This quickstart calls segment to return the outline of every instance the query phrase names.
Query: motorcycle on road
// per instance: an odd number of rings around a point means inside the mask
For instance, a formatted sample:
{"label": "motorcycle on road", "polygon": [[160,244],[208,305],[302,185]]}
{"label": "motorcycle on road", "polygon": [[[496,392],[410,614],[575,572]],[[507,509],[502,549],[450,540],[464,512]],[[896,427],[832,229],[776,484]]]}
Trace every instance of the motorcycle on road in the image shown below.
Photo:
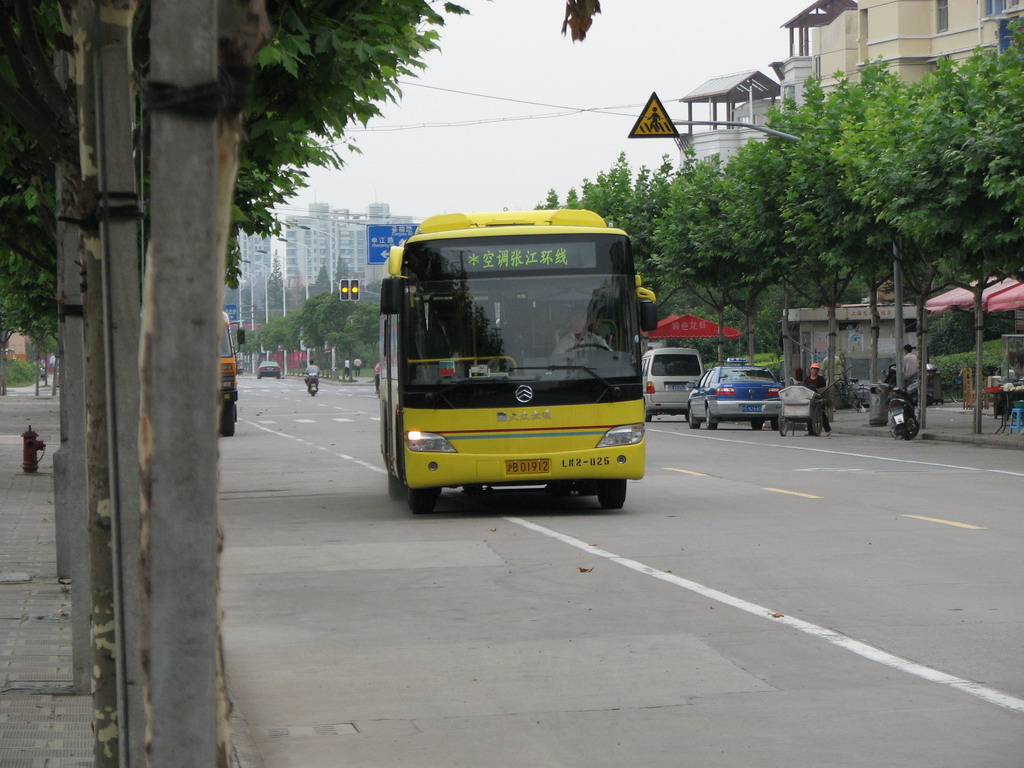
{"label": "motorcycle on road", "polygon": [[317,393],[318,389],[318,376],[311,375],[306,377],[306,382],[307,390],[310,395],[315,397]]}

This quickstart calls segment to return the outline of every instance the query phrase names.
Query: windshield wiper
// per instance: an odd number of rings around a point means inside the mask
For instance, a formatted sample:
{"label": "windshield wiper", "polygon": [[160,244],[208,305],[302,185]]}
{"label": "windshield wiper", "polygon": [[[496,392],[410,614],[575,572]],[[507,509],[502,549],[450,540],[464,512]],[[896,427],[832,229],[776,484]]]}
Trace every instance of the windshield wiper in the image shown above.
{"label": "windshield wiper", "polygon": [[517,367],[510,369],[510,373],[515,371],[528,370],[557,371],[555,370],[583,370],[595,379],[605,386],[605,390],[594,402],[600,402],[609,391],[616,396],[621,395],[621,390],[619,386],[613,384],[604,378],[591,368],[581,365],[552,365],[547,366]]}
{"label": "windshield wiper", "polygon": [[[500,378],[480,377],[463,379],[439,386],[424,395],[428,405],[437,401],[441,401],[454,410],[457,406],[447,396],[467,387],[477,387],[483,384],[514,383],[516,380],[512,378]],[[521,366],[509,369],[509,375],[519,371],[539,371],[550,372],[562,370],[567,371],[582,370],[603,385],[604,389],[594,402],[601,402],[609,392],[617,398],[621,393],[621,388],[607,380],[591,368],[583,365],[552,365],[550,366]]]}
{"label": "windshield wiper", "polygon": [[475,385],[484,378],[467,378],[447,384],[443,384],[436,388],[425,394],[425,398],[428,404],[438,399],[442,400],[447,404],[449,408],[455,409],[456,405],[446,396],[469,385]]}

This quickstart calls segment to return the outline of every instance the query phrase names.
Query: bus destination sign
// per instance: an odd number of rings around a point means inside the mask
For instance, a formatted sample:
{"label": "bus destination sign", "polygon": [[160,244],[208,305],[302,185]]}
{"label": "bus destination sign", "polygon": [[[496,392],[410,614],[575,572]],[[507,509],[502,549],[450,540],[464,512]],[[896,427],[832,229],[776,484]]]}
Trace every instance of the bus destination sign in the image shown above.
{"label": "bus destination sign", "polygon": [[561,245],[553,246],[465,249],[454,249],[445,255],[453,268],[461,268],[468,272],[510,272],[540,270],[593,269],[596,264],[596,257],[592,248],[567,247]]}

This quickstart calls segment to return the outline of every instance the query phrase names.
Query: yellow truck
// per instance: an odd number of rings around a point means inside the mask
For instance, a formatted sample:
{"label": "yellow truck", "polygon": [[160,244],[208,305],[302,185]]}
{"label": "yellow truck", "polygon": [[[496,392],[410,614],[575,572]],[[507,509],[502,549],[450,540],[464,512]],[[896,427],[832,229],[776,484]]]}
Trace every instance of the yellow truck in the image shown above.
{"label": "yellow truck", "polygon": [[[230,320],[227,313],[223,313],[223,327],[218,351],[220,374],[220,386],[218,394],[220,405],[220,426],[219,431],[222,436],[234,436],[237,417],[237,358],[231,333]],[[239,345],[245,343],[244,330],[240,328],[237,332]]]}

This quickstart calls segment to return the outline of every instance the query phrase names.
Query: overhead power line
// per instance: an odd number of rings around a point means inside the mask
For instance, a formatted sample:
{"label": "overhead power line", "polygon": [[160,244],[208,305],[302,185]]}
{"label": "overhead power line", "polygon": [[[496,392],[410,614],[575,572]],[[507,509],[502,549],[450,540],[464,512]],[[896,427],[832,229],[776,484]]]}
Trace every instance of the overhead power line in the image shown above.
{"label": "overhead power line", "polygon": [[553,119],[588,113],[603,114],[621,117],[635,117],[635,112],[624,112],[620,110],[635,110],[643,107],[644,103],[584,108],[538,102],[426,85],[410,81],[400,81],[400,85],[427,89],[471,97],[556,109],[561,111],[550,113],[506,116],[490,118],[483,118],[459,121],[434,122],[346,129],[346,134],[401,131],[431,128],[443,128],[462,127],[495,123]]}

